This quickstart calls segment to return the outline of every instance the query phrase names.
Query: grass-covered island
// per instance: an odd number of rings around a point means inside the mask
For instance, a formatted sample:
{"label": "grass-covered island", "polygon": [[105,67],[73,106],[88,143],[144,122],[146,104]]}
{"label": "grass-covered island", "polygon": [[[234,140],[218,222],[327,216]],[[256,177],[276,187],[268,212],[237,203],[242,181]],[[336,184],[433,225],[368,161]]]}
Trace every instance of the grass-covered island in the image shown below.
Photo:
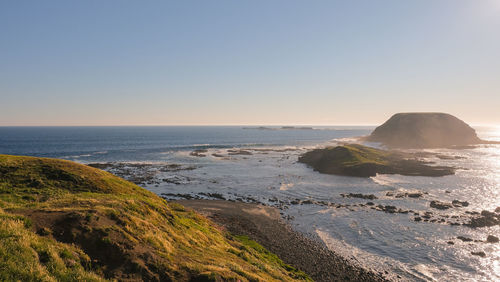
{"label": "grass-covered island", "polygon": [[419,160],[410,158],[410,156],[400,152],[390,151],[377,149],[357,144],[348,144],[340,146],[323,148],[310,151],[300,156],[299,161],[310,166],[315,170],[321,173],[363,177],[370,177],[379,174],[397,174],[413,176],[442,176],[454,174],[455,169],[451,167],[439,166],[431,166]]}
{"label": "grass-covered island", "polygon": [[182,281],[238,281],[309,280],[307,275],[284,263],[276,256],[246,237],[233,236],[206,218],[178,204],[171,203],[142,188],[104,171],[67,161],[41,158],[0,155],[0,281],[99,281],[109,279],[113,280]]}

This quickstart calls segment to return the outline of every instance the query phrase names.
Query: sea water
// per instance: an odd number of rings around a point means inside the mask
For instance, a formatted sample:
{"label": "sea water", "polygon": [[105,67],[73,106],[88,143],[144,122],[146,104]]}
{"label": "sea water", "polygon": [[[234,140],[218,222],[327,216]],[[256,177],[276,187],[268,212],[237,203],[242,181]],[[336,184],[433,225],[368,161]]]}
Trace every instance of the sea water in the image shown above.
{"label": "sea water", "polygon": [[[431,211],[436,215],[460,218],[466,216],[465,212],[493,210],[500,205],[500,145],[483,145],[473,148],[458,150],[447,149],[427,150],[430,154],[426,160],[439,165],[448,165],[460,168],[455,175],[440,177],[416,177],[396,175],[380,175],[370,178],[362,178],[319,174],[297,160],[299,155],[310,149],[354,141],[354,137],[368,135],[374,127],[335,127],[294,128],[196,127],[0,127],[0,154],[26,155],[67,159],[86,164],[90,163],[151,164],[160,167],[164,164],[175,164],[191,168],[170,171],[154,170],[155,181],[141,185],[160,195],[191,195],[199,197],[216,194],[226,199],[259,202],[280,207],[283,215],[295,229],[323,241],[329,248],[358,263],[378,271],[385,270],[399,276],[401,280],[471,281],[500,281],[500,243],[484,243],[488,235],[500,236],[500,226],[472,228],[463,225],[455,226],[446,223],[414,221],[413,214],[387,213],[371,209],[364,205],[370,201],[377,205],[390,205],[421,213]],[[441,211],[428,207],[431,200],[449,202],[456,200],[469,202],[469,206]],[[490,140],[500,140],[500,129],[492,127],[477,127],[479,137]],[[374,194],[378,199],[371,200],[341,197],[346,193]],[[397,197],[387,195],[415,191],[426,193],[421,198]],[[466,242],[456,239],[460,235],[477,241]],[[483,251],[487,257],[473,256],[471,252]],[[341,207],[320,205],[318,202],[347,206]],[[310,200],[310,204],[292,204],[292,202]],[[203,150],[200,157],[190,153],[195,150]],[[239,149],[250,153],[239,154]],[[144,173],[140,169],[131,173]],[[436,154],[447,158],[436,158]]]}

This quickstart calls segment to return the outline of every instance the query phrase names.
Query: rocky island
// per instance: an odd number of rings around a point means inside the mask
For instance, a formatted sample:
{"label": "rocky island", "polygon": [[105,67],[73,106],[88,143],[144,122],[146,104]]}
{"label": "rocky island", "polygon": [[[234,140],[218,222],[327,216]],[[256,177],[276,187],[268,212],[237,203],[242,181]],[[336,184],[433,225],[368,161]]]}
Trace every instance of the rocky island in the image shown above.
{"label": "rocky island", "polygon": [[383,124],[377,127],[365,140],[367,141],[380,143],[390,148],[437,148],[452,147],[472,145],[483,143],[489,143],[478,138],[474,129],[464,122],[452,115],[444,113],[399,113],[394,115]]}
{"label": "rocky island", "polygon": [[357,144],[347,144],[341,146],[333,147],[329,147],[322,149],[315,149],[304,154],[299,157],[299,162],[304,163],[310,166],[315,170],[321,173],[363,177],[370,177],[379,174],[397,174],[413,176],[442,176],[454,174],[455,169],[451,167],[439,166],[431,166],[417,159],[412,159],[410,155],[402,153],[377,149]]}

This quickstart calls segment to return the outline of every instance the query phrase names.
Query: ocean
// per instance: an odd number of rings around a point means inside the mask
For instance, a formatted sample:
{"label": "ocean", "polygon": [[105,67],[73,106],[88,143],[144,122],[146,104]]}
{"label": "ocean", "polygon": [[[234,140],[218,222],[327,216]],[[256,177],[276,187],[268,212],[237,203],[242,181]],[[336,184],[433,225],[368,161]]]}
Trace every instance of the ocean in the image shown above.
{"label": "ocean", "polygon": [[[328,247],[355,262],[378,271],[388,271],[401,280],[422,281],[500,281],[500,243],[485,242],[488,235],[500,236],[500,226],[473,228],[462,224],[483,210],[493,211],[500,206],[500,145],[482,145],[472,148],[427,150],[422,159],[437,164],[459,167],[455,175],[440,177],[418,177],[395,175],[380,175],[369,178],[361,178],[319,174],[297,160],[299,155],[313,148],[335,145],[341,142],[353,142],[353,138],[369,134],[374,127],[344,126],[293,128],[271,127],[264,128],[235,126],[227,127],[193,127],[0,127],[0,154],[25,155],[66,159],[86,164],[99,163],[102,168],[139,183],[143,187],[169,199],[192,197],[197,198],[220,199],[265,203],[279,208],[283,216],[295,229],[325,242]],[[500,140],[500,127],[477,127],[476,131],[481,138],[489,140]],[[429,206],[431,201],[452,202],[454,200],[469,204],[440,211]],[[349,193],[373,195],[372,199],[346,197]],[[388,212],[375,207],[395,206],[398,212]],[[409,197],[413,193],[420,193],[421,197]],[[471,254],[483,252],[484,256]]]}

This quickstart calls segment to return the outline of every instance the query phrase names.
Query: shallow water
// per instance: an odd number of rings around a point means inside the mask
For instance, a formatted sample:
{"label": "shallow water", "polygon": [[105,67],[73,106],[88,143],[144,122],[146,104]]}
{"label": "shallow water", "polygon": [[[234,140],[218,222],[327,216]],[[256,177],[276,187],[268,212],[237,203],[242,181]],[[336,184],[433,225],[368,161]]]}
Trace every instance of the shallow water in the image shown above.
{"label": "shallow water", "polygon": [[[431,211],[437,216],[466,216],[465,211],[493,210],[500,205],[500,145],[486,145],[464,150],[428,150],[434,153],[460,158],[447,160],[431,157],[427,160],[442,164],[460,167],[456,175],[435,178],[392,175],[380,175],[371,179],[318,174],[296,160],[298,156],[309,149],[333,144],[337,141],[368,134],[372,127],[322,127],[315,130],[261,130],[236,127],[81,127],[77,128],[0,128],[0,153],[64,158],[84,163],[98,162],[173,163],[196,168],[191,170],[155,171],[155,181],[142,186],[157,193],[184,194],[217,193],[228,199],[241,198],[281,206],[283,214],[297,230],[318,236],[330,247],[346,256],[354,257],[359,263],[378,270],[388,270],[407,280],[436,280],[443,281],[472,280],[489,281],[500,280],[500,245],[481,242],[463,242],[455,237],[463,236],[482,241],[489,235],[500,236],[500,227],[471,228],[440,223],[414,222],[414,214],[386,213],[358,205],[371,201],[376,204],[389,205],[421,213]],[[448,202],[453,200],[468,201],[470,206],[442,211],[431,209],[428,204],[432,199]],[[500,130],[496,128],[477,128],[478,133],[483,139],[500,140]],[[387,192],[401,193],[419,191],[426,193],[420,198],[386,196]],[[379,199],[342,198],[341,193],[353,193],[374,194]],[[251,155],[229,155],[227,151],[234,148],[250,149]],[[206,157],[196,157],[189,154],[196,149],[207,149]],[[316,202],[323,202],[351,205],[347,207],[324,206]],[[291,204],[296,199],[302,200],[311,199],[313,204]],[[485,251],[486,257],[472,256],[474,251]],[[175,179],[175,181],[162,181],[162,179]],[[218,154],[225,157],[216,157],[211,154]]]}

